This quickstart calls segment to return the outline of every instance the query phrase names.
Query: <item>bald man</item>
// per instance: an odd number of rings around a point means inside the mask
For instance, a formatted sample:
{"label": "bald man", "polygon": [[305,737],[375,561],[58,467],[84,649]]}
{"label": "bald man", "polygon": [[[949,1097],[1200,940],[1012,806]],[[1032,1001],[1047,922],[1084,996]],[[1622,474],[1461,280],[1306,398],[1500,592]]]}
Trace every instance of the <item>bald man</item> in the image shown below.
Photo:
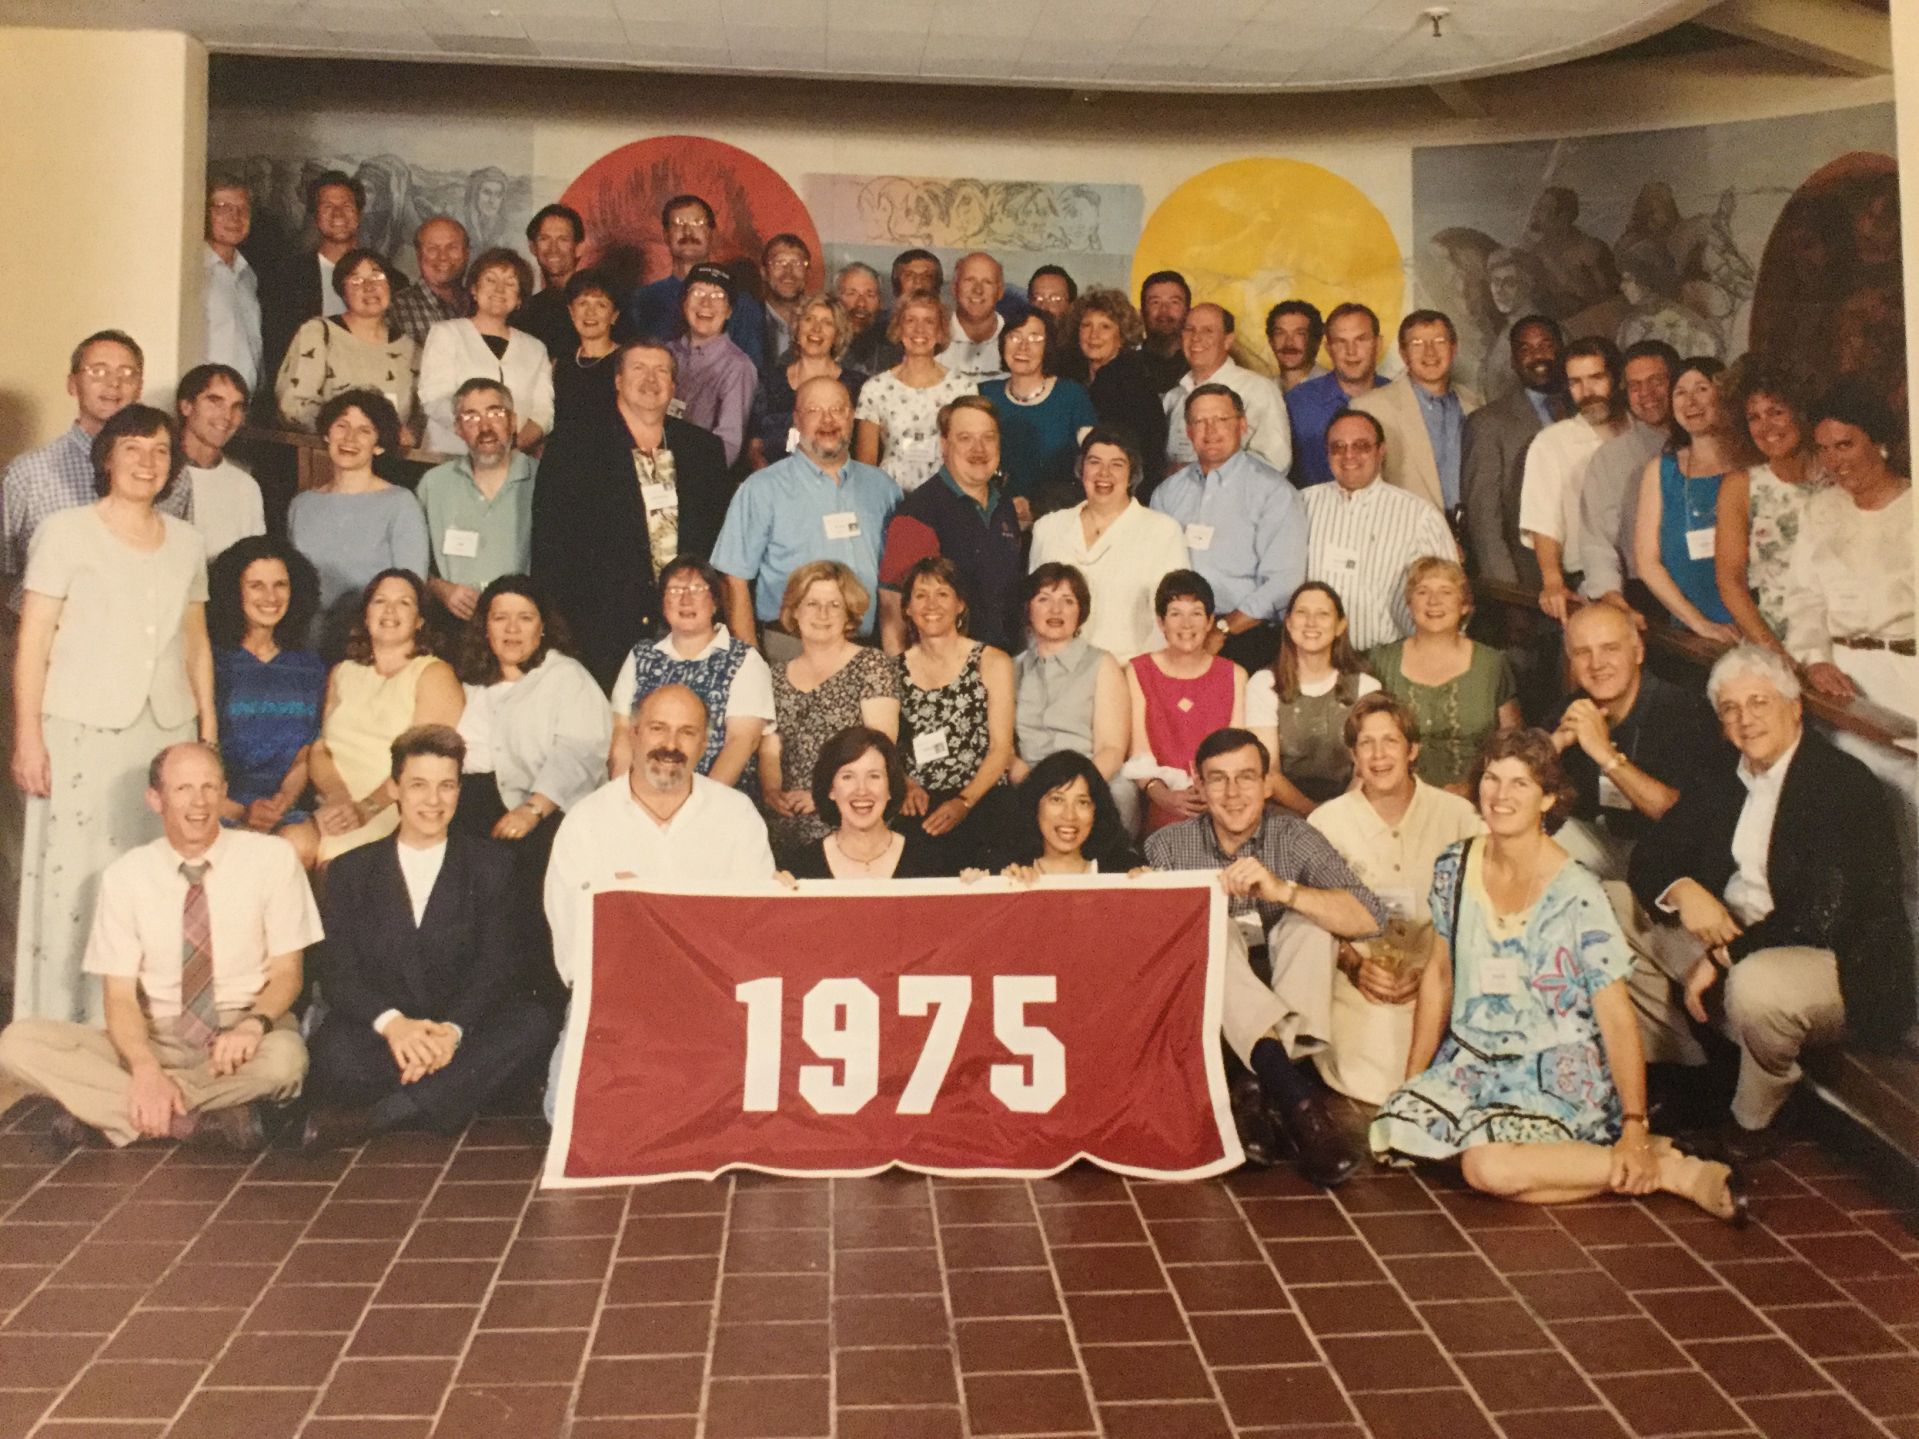
{"label": "bald man", "polygon": [[1008,376],[1000,357],[999,337],[1005,321],[996,309],[1005,291],[1001,263],[985,252],[972,252],[962,257],[955,267],[953,285],[954,302],[950,343],[936,358],[949,370],[979,384]]}

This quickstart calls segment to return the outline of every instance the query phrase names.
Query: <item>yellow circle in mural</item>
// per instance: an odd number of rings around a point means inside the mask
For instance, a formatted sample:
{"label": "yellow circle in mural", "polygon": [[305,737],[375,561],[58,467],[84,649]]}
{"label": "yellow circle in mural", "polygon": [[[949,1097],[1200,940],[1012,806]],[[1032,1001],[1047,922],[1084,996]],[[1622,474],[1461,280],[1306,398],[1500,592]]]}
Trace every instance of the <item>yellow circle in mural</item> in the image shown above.
{"label": "yellow circle in mural", "polygon": [[1264,342],[1263,321],[1270,306],[1290,297],[1311,301],[1323,314],[1344,300],[1366,303],[1380,316],[1383,333],[1390,338],[1400,318],[1404,292],[1404,259],[1384,216],[1358,187],[1318,165],[1288,159],[1260,157],[1222,163],[1187,179],[1163,200],[1146,223],[1133,259],[1134,294],[1145,276],[1159,269],[1176,269],[1188,279],[1196,301],[1211,301],[1232,311],[1238,322],[1234,358],[1271,375],[1275,366]]}

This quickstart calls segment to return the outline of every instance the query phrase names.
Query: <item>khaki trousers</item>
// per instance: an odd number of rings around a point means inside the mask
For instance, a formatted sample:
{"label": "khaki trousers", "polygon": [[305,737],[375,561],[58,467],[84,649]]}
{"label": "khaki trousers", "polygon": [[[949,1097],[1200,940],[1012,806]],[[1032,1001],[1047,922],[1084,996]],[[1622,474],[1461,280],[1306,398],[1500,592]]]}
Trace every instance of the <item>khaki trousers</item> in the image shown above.
{"label": "khaki trousers", "polygon": [[1288,912],[1273,927],[1267,939],[1273,984],[1263,983],[1251,966],[1243,927],[1229,919],[1221,1024],[1222,1034],[1235,1054],[1250,1067],[1251,1048],[1263,1037],[1278,1038],[1290,1058],[1298,1059],[1323,1049],[1330,1034],[1332,983],[1336,967],[1336,943],[1331,935],[1296,912]]}
{"label": "khaki trousers", "polygon": [[[1756,951],[1735,963],[1723,979],[1723,1011],[1717,1026],[1740,1048],[1741,1060],[1731,1114],[1742,1127],[1755,1130],[1769,1126],[1803,1075],[1798,1060],[1804,1048],[1837,1042],[1844,1035],[1845,1015],[1834,952],[1805,946],[1783,946]],[[1699,1058],[1680,1062],[1704,1062],[1691,1033],[1681,994],[1685,977],[1704,953],[1703,945],[1678,926],[1659,926],[1653,959],[1656,969],[1631,986],[1651,1060],[1667,1056],[1654,1053],[1655,1041],[1672,1053],[1674,1034],[1681,1034]]]}
{"label": "khaki trousers", "polygon": [[[101,1131],[117,1147],[142,1137],[130,1121],[131,1076],[105,1030],[64,1021],[23,1018],[0,1031],[0,1066],[34,1091],[50,1097],[81,1122]],[[233,1107],[264,1099],[287,1100],[298,1095],[307,1069],[307,1052],[294,1018],[285,1014],[261,1042],[252,1058],[234,1074],[215,1076],[205,1051],[187,1046],[168,1029],[149,1028],[149,1040],[165,1073],[178,1085],[191,1113]],[[235,1022],[247,1011],[237,1008],[219,1013],[222,1026]]]}

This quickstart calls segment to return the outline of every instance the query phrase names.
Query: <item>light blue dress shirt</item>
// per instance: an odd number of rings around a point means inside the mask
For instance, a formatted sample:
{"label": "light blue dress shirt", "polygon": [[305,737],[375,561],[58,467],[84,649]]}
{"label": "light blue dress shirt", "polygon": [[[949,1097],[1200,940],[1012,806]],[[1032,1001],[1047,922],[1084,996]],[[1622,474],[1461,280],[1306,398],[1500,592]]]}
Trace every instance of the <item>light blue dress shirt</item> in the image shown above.
{"label": "light blue dress shirt", "polygon": [[1433,451],[1447,513],[1456,510],[1461,502],[1461,462],[1464,412],[1456,392],[1449,388],[1443,395],[1433,396],[1418,384],[1412,384],[1411,389],[1417,401]]}
{"label": "light blue dress shirt", "polygon": [[1295,590],[1307,575],[1308,521],[1301,496],[1288,479],[1259,458],[1242,449],[1209,475],[1192,463],[1162,482],[1152,493],[1150,507],[1175,519],[1184,527],[1192,567],[1211,584],[1220,616],[1237,610],[1261,621],[1278,621]]}

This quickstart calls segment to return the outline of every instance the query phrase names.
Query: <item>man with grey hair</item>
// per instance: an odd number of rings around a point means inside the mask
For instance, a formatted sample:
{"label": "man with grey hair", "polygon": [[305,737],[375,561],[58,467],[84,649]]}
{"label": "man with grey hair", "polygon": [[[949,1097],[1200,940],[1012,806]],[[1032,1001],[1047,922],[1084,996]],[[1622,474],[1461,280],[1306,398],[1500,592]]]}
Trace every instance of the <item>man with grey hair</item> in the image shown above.
{"label": "man with grey hair", "polygon": [[[1804,726],[1799,679],[1784,660],[1764,648],[1742,644],[1719,658],[1708,680],[1708,696],[1732,749],[1694,775],[1678,800],[1638,843],[1628,869],[1633,892],[1663,924],[1655,947],[1658,966],[1681,987],[1685,1014],[1721,1029],[1740,1049],[1739,1083],[1719,1143],[1732,1160],[1760,1157],[1774,1145],[1773,1121],[1799,1080],[1802,1050],[1847,1039],[1878,1044],[1897,1040],[1913,1020],[1914,945],[1904,906],[1901,855],[1885,793],[1867,768]],[[1662,1011],[1639,993],[1648,1059],[1700,1063],[1704,1056],[1668,994]]]}
{"label": "man with grey hair", "polygon": [[1000,353],[999,338],[1006,322],[996,309],[1004,293],[1003,267],[992,255],[978,251],[962,256],[955,266],[953,284],[954,305],[949,343],[936,358],[950,371],[978,384],[1007,377]]}
{"label": "man with grey hair", "polygon": [[467,317],[473,311],[473,299],[465,283],[470,244],[466,228],[448,215],[435,215],[424,222],[414,234],[417,281],[393,296],[388,319],[423,347],[430,326],[444,320]]}
{"label": "man with grey hair", "polygon": [[898,363],[903,353],[897,343],[886,339],[888,326],[879,273],[871,266],[855,260],[842,267],[835,277],[833,293],[847,313],[853,334],[841,362],[868,375],[878,374]]}
{"label": "man with grey hair", "polygon": [[[775,867],[765,825],[756,807],[741,791],[696,773],[708,742],[708,712],[698,694],[682,684],[667,684],[642,695],[632,712],[629,731],[631,767],[577,803],[566,815],[555,838],[544,881],[544,908],[553,935],[555,967],[569,988],[593,964],[594,893],[638,880],[650,887],[750,888],[774,883]],[[566,1042],[563,1037],[552,1058],[545,1106],[548,1119],[553,1119]]]}
{"label": "man with grey hair", "polygon": [[481,592],[497,577],[530,571],[535,461],[513,444],[519,426],[510,389],[498,379],[478,375],[463,382],[454,395],[454,427],[469,454],[443,462],[422,476],[414,492],[426,515],[433,571],[427,582],[431,597],[458,623],[470,621]]}

